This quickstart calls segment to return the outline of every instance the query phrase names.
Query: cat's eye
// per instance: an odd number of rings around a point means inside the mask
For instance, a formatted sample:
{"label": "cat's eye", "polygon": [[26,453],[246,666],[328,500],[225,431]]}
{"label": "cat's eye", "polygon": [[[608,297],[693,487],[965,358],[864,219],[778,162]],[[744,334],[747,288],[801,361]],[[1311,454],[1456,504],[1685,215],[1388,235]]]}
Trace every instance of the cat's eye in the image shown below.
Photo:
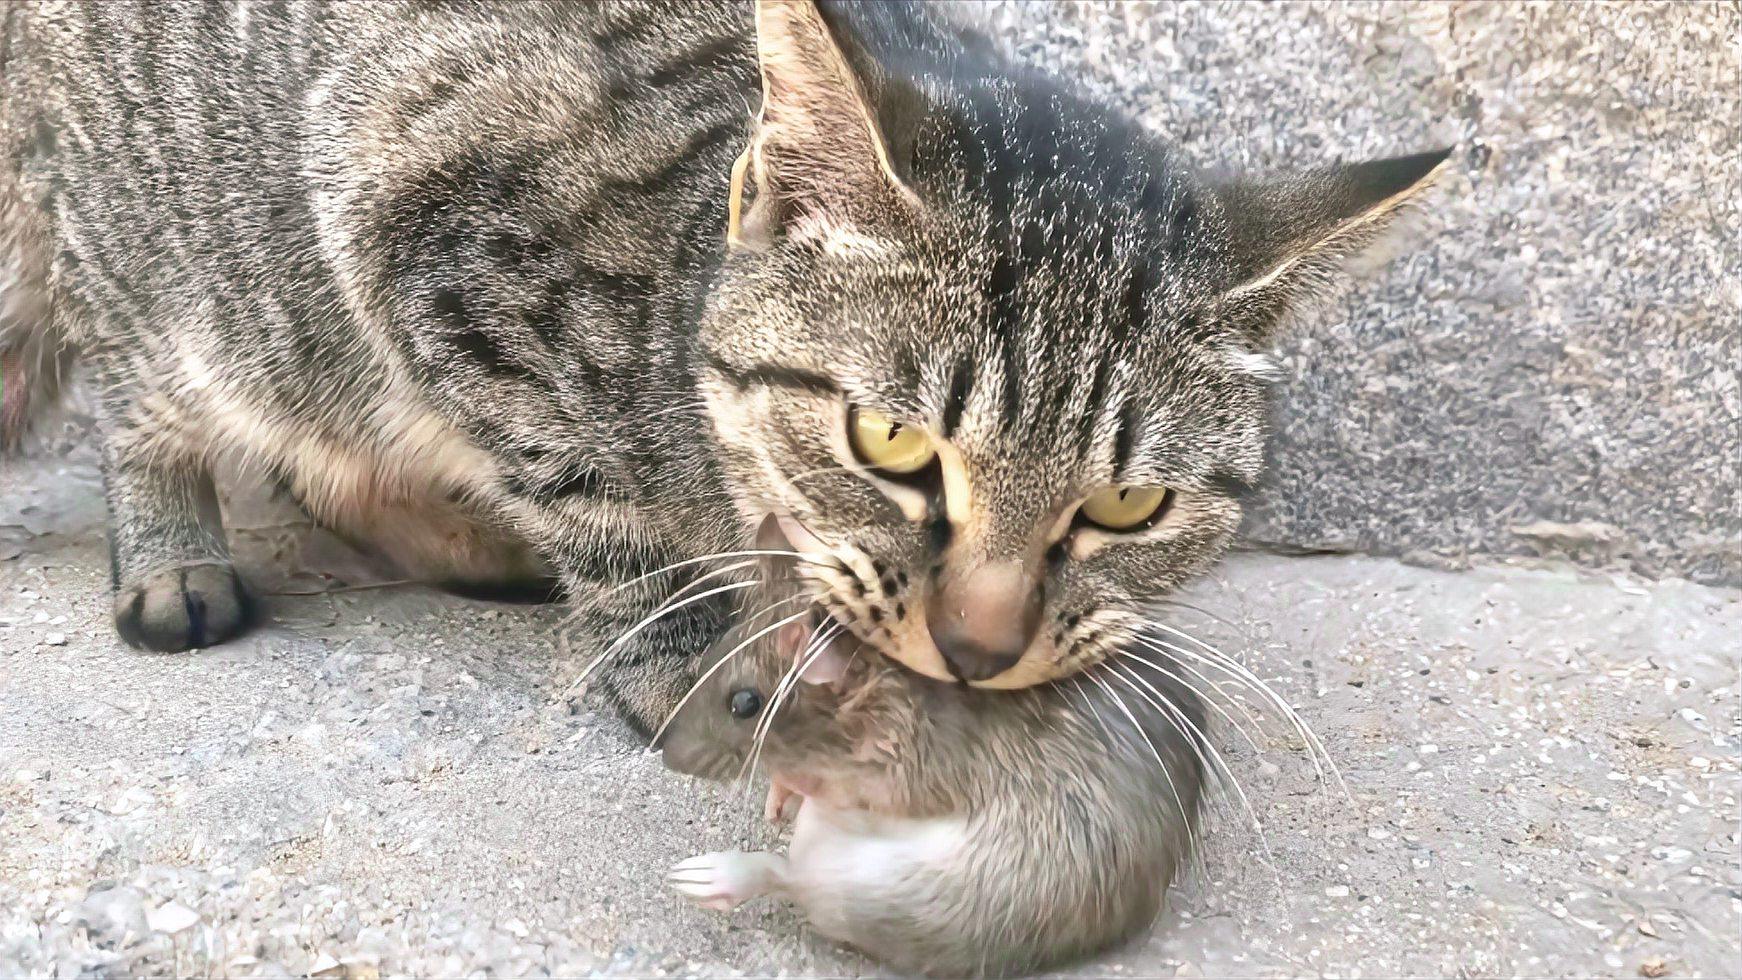
{"label": "cat's eye", "polygon": [[916,473],[927,467],[936,456],[936,451],[927,435],[920,429],[892,420],[881,413],[864,409],[852,409],[849,420],[849,438],[855,454],[867,465],[892,474],[907,475]]}
{"label": "cat's eye", "polygon": [[1111,530],[1122,531],[1134,530],[1150,525],[1163,512],[1170,496],[1170,491],[1166,488],[1129,485],[1118,485],[1105,488],[1088,497],[1082,504],[1079,513],[1092,524]]}
{"label": "cat's eye", "polygon": [[760,710],[762,703],[760,694],[756,690],[749,688],[742,688],[732,692],[729,703],[729,709],[734,718],[747,719],[755,716]]}

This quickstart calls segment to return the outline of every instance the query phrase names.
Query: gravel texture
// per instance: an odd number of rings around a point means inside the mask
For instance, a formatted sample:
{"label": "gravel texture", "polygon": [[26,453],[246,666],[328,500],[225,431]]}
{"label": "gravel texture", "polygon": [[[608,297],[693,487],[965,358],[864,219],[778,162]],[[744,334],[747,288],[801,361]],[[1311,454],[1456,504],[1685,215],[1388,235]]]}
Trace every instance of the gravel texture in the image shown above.
{"label": "gravel texture", "polygon": [[1033,60],[1136,112],[1205,167],[1279,168],[1456,145],[1455,168],[1394,260],[1286,343],[1270,485],[1247,531],[1253,539],[1292,547],[1405,555],[1414,562],[1457,566],[1472,556],[1549,554],[1715,583],[1742,584],[1742,290],[1738,276],[1742,165],[1742,11],[1736,3],[1552,3],[1102,4],[1009,2],[969,8]]}
{"label": "gravel texture", "polygon": [[[0,976],[118,974],[373,976],[383,974],[844,974],[876,968],[813,937],[791,911],[761,903],[726,917],[691,909],[662,889],[663,870],[688,855],[768,839],[757,802],[668,773],[611,719],[564,694],[583,664],[552,640],[560,611],[470,603],[411,588],[333,590],[322,572],[367,585],[354,557],[274,503],[244,494],[228,511],[248,577],[275,594],[272,627],[226,647],[193,655],[149,656],[123,650],[111,633],[97,475],[87,451],[9,464],[0,477]],[[1742,869],[1738,856],[1742,593],[1672,580],[1654,582],[1556,564],[1433,571],[1377,558],[1240,555],[1193,592],[1214,618],[1181,624],[1247,659],[1322,737],[1349,791],[1317,784],[1303,744],[1272,719],[1256,753],[1231,731],[1218,740],[1265,827],[1260,836],[1225,792],[1201,859],[1154,935],[1077,970],[1083,975],[1616,975],[1735,976],[1742,965]]]}

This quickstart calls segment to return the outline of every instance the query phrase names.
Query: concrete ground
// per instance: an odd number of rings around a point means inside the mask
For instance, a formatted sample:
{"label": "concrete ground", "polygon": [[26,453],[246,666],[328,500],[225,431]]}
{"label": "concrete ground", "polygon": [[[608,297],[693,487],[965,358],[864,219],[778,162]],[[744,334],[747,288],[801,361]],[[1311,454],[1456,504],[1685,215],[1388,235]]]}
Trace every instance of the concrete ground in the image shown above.
{"label": "concrete ground", "polygon": [[[761,904],[724,916],[689,908],[662,888],[663,870],[687,855],[766,838],[753,801],[668,773],[612,719],[563,695],[583,664],[553,640],[560,611],[472,603],[409,587],[331,590],[318,571],[363,584],[355,558],[258,494],[231,501],[230,521],[249,575],[272,592],[273,625],[235,644],[194,655],[150,656],[124,650],[111,633],[98,478],[87,451],[63,447],[0,472],[0,975],[165,974],[846,974],[877,968],[814,937],[790,910]],[[1080,968],[1083,975],[1737,975],[1742,972],[1742,877],[1737,844],[1741,592],[1548,566],[1432,571],[1381,560],[1240,554],[1192,592],[1213,618],[1187,625],[1243,657],[1299,708],[1340,767],[1350,795],[1316,784],[1304,747],[1276,725],[1262,755],[1220,739],[1264,826],[1260,837],[1229,808],[1212,823],[1207,850],[1152,936]]]}

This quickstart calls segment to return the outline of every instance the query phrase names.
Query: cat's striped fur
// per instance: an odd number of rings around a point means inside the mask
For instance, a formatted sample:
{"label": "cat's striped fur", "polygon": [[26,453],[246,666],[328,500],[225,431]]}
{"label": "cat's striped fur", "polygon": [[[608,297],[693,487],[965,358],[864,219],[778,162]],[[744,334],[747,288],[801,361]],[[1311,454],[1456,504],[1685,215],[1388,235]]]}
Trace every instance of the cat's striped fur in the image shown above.
{"label": "cat's striped fur", "polygon": [[[384,550],[413,576],[470,588],[561,584],[599,645],[626,632],[705,562],[620,590],[618,584],[683,559],[743,547],[748,530],[773,511],[833,557],[814,573],[825,602],[868,642],[922,672],[945,672],[917,611],[936,584],[989,561],[1028,562],[1045,592],[1047,628],[1000,686],[1034,684],[1110,654],[1108,622],[1214,559],[1237,521],[1233,492],[1258,474],[1263,420],[1262,350],[1273,326],[1370,238],[1441,157],[1437,154],[1268,182],[1207,187],[1140,129],[1002,61],[989,45],[906,5],[784,3],[108,3],[7,4],[0,97],[0,351],[9,442],[77,349],[94,379],[113,532],[117,624],[130,642],[162,650],[214,644],[246,626],[251,603],[230,565],[207,474],[216,453],[237,452],[284,483],[319,520]],[[657,724],[728,613],[727,595],[661,617],[627,642],[608,676],[632,721]],[[849,401],[925,425],[949,451],[943,492],[929,504],[871,477],[841,452]],[[1166,483],[1179,493],[1168,519],[1136,536],[1069,534],[1068,507],[1106,482]]]}

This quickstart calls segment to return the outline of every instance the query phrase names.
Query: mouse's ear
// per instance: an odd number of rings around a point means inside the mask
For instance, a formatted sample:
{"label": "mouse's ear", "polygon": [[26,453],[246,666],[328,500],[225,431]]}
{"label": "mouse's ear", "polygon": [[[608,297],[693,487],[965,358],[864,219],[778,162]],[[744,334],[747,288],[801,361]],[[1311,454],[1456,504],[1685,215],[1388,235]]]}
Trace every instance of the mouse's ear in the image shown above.
{"label": "mouse's ear", "polygon": [[811,684],[832,683],[844,676],[848,657],[833,642],[819,649],[811,649],[811,642],[815,635],[815,629],[803,621],[787,624],[776,633],[777,649],[784,661],[802,662],[798,679]]}
{"label": "mouse's ear", "polygon": [[812,628],[802,620],[786,624],[776,632],[777,649],[782,659],[788,661],[794,660],[802,653],[812,634]]}
{"label": "mouse's ear", "polygon": [[792,547],[782,530],[777,515],[770,513],[760,523],[754,537],[755,549],[770,551],[789,551]]}
{"label": "mouse's ear", "polygon": [[[857,641],[849,635],[843,634],[835,637],[819,649],[811,649],[809,643],[803,643],[790,655],[796,658],[803,657],[799,678],[809,684],[828,684],[838,682],[844,678],[853,655],[857,647]],[[812,631],[807,629],[806,633],[807,640]]]}

